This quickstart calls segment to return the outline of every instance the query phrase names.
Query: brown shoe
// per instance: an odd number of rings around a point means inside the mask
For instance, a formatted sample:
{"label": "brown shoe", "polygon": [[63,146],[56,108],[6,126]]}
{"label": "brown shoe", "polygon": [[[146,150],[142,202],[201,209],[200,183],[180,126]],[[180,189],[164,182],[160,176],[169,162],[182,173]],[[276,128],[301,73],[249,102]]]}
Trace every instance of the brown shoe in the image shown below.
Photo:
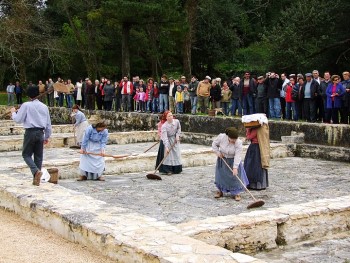
{"label": "brown shoe", "polygon": [[39,186],[40,185],[41,175],[42,177],[42,173],[39,169],[35,174],[33,180],[33,185]]}
{"label": "brown shoe", "polygon": [[240,195],[236,195],[232,197],[235,199],[233,200],[240,201],[241,200],[241,196]]}
{"label": "brown shoe", "polygon": [[216,198],[220,198],[223,197],[223,193],[221,191],[217,191],[214,197]]}
{"label": "brown shoe", "polygon": [[101,176],[102,177],[99,177],[95,180],[98,181],[105,181],[105,178]]}
{"label": "brown shoe", "polygon": [[76,180],[79,181],[83,181],[87,180],[87,177],[85,176],[81,176]]}

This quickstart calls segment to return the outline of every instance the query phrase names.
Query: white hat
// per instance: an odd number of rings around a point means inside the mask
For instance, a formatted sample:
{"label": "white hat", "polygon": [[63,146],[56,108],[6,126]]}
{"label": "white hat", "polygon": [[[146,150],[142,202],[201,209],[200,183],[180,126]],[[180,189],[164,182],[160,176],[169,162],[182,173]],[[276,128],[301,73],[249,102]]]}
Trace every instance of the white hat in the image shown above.
{"label": "white hat", "polygon": [[206,76],[205,79],[211,80],[211,77],[210,76]]}

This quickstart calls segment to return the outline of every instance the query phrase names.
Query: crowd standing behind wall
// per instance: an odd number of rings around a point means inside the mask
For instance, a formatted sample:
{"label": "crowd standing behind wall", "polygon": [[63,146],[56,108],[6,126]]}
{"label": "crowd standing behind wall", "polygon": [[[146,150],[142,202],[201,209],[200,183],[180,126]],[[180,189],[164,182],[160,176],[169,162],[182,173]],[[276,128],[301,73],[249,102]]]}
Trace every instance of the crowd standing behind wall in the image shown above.
{"label": "crowd standing behind wall", "polygon": [[[88,77],[84,81],[80,78],[74,85],[70,79],[64,80],[59,77],[56,81],[67,85],[68,93],[53,92],[42,97],[41,100],[50,107],[54,106],[71,108],[74,103],[87,110],[101,110],[121,112],[129,112],[133,111],[153,113],[162,113],[167,110],[180,114],[208,114],[208,109],[215,109],[227,116],[238,116],[256,113],[265,113],[270,119],[314,122],[350,124],[350,76],[348,71],[343,72],[342,76],[332,75],[325,71],[322,79],[319,75],[319,71],[315,70],[311,73],[301,74],[278,74],[273,71],[254,78],[247,70],[241,78],[237,75],[221,83],[221,79],[208,76],[199,81],[194,75],[188,84],[184,75],[180,79],[168,78],[165,74],[161,76],[161,80],[158,84],[153,78],[149,78],[145,81],[136,76],[131,81],[125,75],[122,80],[113,82],[104,77],[93,82]],[[17,104],[22,104],[22,96],[23,90],[18,81],[14,85],[10,83],[7,87],[8,105],[13,105],[15,94],[17,99]],[[55,82],[51,78],[44,84],[40,80],[38,84],[41,93],[51,88]]]}

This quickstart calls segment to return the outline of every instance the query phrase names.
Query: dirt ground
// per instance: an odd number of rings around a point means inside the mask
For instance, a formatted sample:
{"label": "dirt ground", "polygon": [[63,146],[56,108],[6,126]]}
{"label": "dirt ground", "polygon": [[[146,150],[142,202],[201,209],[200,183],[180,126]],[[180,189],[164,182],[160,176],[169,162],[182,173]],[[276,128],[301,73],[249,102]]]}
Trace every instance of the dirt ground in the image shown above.
{"label": "dirt ground", "polygon": [[95,251],[91,251],[86,247],[68,241],[50,231],[44,229],[24,220],[15,214],[0,208],[0,263],[37,263],[41,262],[50,263],[64,263],[69,262],[80,263],[111,263],[115,261],[105,257]]}

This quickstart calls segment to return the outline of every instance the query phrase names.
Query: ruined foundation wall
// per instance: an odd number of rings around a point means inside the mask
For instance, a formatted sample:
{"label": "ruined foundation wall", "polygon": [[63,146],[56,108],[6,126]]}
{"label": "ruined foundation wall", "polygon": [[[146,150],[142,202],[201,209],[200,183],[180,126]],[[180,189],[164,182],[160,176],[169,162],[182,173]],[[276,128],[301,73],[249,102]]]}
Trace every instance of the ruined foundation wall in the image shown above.
{"label": "ruined foundation wall", "polygon": [[[312,123],[300,122],[274,121],[270,121],[270,136],[271,140],[281,141],[281,136],[288,136],[293,131],[305,134],[305,143],[346,147],[350,147],[350,125],[336,125]],[[233,126],[238,127],[240,136],[245,136],[245,131],[240,119],[241,118],[200,116],[186,115],[175,115],[180,120],[183,132],[188,132],[210,134],[216,135],[224,131],[226,127]],[[120,113],[100,111],[94,111],[93,113],[106,120],[111,131],[154,130],[158,122],[158,115],[132,112],[130,113]],[[52,118],[52,122],[56,124],[71,123],[69,110],[65,108],[50,108]]]}

